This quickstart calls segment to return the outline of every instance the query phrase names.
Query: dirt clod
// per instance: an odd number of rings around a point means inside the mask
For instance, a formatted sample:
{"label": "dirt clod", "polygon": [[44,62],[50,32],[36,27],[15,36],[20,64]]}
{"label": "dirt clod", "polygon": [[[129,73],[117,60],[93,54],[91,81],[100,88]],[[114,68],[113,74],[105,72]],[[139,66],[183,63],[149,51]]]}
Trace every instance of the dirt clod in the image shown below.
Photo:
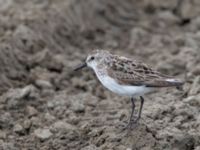
{"label": "dirt clod", "polygon": [[46,140],[52,136],[52,134],[49,129],[38,129],[34,131],[35,136],[41,140],[43,141]]}

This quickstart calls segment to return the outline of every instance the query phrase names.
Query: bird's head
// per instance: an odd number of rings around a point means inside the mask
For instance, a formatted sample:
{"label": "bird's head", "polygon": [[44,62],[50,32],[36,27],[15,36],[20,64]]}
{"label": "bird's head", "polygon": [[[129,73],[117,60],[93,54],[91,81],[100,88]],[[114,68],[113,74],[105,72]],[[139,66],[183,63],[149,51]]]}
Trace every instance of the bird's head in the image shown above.
{"label": "bird's head", "polygon": [[76,71],[81,69],[85,67],[89,67],[93,69],[95,69],[97,65],[98,65],[105,62],[105,61],[108,57],[110,54],[108,51],[102,50],[96,50],[94,51],[90,54],[88,55],[85,61],[86,62],[84,62],[76,67],[74,70]]}

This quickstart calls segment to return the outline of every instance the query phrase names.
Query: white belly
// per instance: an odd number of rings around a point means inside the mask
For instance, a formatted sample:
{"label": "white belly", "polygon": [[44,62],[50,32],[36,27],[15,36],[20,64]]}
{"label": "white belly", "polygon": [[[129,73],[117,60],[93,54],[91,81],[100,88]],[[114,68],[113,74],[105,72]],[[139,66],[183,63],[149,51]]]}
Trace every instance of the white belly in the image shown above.
{"label": "white belly", "polygon": [[145,94],[146,93],[150,92],[153,89],[149,88],[148,88],[144,86],[136,86],[122,85],[118,84],[114,79],[108,76],[101,76],[97,74],[97,76],[101,83],[108,89],[115,93],[120,94],[118,95],[133,96],[141,96]]}

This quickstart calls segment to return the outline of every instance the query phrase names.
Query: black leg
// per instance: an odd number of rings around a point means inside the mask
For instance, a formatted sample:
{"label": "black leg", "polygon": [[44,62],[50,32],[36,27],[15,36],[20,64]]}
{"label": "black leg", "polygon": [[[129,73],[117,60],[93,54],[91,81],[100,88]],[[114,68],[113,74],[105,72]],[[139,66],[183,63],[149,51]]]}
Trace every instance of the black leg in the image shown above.
{"label": "black leg", "polygon": [[140,97],[141,103],[138,115],[136,119],[134,119],[134,115],[135,105],[135,98],[132,97],[131,99],[132,107],[131,115],[128,123],[126,127],[122,129],[128,129],[126,128],[132,129],[136,126],[133,125],[137,125],[137,123],[141,117],[142,109],[143,109],[144,99],[141,95]]}
{"label": "black leg", "polygon": [[141,117],[141,115],[144,102],[144,99],[141,95],[140,97],[141,103],[138,116],[136,120],[136,123]]}
{"label": "black leg", "polygon": [[129,120],[129,124],[133,121],[133,117],[135,108],[135,101],[134,103],[135,99],[133,97],[131,98],[132,108],[131,115]]}
{"label": "black leg", "polygon": [[135,103],[135,99],[133,97],[131,98],[132,108],[131,115],[128,123],[126,127],[125,128],[125,129],[130,128],[131,128],[133,123],[134,123],[134,117]]}

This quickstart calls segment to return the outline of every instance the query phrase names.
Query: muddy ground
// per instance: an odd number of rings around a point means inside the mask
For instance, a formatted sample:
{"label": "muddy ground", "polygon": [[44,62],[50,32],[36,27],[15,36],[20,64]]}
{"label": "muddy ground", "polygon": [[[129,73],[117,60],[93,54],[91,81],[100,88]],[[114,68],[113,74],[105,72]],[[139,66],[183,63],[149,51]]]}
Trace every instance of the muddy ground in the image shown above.
{"label": "muddy ground", "polygon": [[[200,0],[96,0],[0,0],[0,95],[0,150],[66,150],[71,149],[80,150],[100,150],[104,149],[127,150],[200,150],[200,30]],[[116,54],[127,56],[147,63],[162,72],[185,80],[184,91],[179,91],[175,89],[164,89],[146,96],[142,117],[139,124],[134,130],[121,132],[122,126],[127,123],[131,110],[131,104],[128,97],[120,97],[103,88],[90,69],[86,69],[82,72],[73,72],[72,68],[83,60],[90,51],[97,48],[107,49]]]}

